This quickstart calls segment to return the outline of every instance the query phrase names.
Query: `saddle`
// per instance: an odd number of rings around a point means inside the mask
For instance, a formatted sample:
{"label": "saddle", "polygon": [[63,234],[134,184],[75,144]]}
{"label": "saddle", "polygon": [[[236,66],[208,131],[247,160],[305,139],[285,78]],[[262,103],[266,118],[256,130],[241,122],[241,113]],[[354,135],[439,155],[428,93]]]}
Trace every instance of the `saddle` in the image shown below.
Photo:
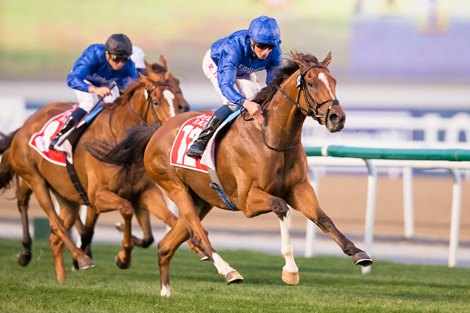
{"label": "saddle", "polygon": [[228,199],[216,172],[215,155],[216,145],[227,131],[234,120],[241,114],[242,110],[238,110],[233,113],[222,123],[209,141],[203,154],[200,160],[187,156],[186,152],[207,123],[214,112],[208,112],[190,119],[185,122],[180,128],[171,148],[170,155],[170,164],[175,166],[202,172],[208,173],[211,179],[210,188],[216,190],[221,198],[230,210],[237,211],[236,206]]}

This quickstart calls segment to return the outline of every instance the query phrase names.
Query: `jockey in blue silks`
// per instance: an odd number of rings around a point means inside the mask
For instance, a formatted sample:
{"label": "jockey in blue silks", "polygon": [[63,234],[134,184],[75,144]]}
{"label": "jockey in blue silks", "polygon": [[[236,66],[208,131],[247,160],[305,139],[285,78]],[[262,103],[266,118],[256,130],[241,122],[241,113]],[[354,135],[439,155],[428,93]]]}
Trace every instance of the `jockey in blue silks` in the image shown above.
{"label": "jockey in blue silks", "polygon": [[79,123],[84,116],[92,110],[94,106],[102,100],[106,103],[111,103],[127,88],[130,83],[138,79],[138,74],[134,62],[129,59],[132,53],[132,44],[129,38],[124,34],[113,34],[107,40],[105,44],[93,44],[88,47],[76,61],[71,72],[67,75],[67,85],[75,91],[79,106],[71,115],[60,131],[57,134],[50,144],[50,148],[54,148],[59,141],[61,137]]}
{"label": "jockey in blue silks", "polygon": [[282,52],[280,46],[280,29],[275,19],[265,16],[260,16],[251,21],[248,30],[240,30],[213,43],[203,59],[203,68],[204,72],[223,99],[223,106],[217,109],[203,130],[187,151],[188,156],[196,158],[201,157],[208,142],[216,130],[229,115],[243,106],[254,119],[261,124],[264,120],[260,106],[252,100],[261,88],[255,73],[266,69],[266,83],[269,84],[274,78],[282,62]]}

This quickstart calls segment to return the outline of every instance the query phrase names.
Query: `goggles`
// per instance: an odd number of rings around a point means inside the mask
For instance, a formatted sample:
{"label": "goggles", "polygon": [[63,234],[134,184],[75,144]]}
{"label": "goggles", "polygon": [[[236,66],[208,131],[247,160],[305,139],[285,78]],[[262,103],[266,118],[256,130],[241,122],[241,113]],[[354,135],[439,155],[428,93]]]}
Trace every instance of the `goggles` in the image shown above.
{"label": "goggles", "polygon": [[110,56],[113,61],[117,63],[124,63],[128,61],[130,57],[130,55],[119,55],[111,54]]}
{"label": "goggles", "polygon": [[274,44],[270,44],[260,43],[256,42],[255,45],[255,46],[261,50],[265,50],[267,49],[271,50],[274,49],[275,45]]}

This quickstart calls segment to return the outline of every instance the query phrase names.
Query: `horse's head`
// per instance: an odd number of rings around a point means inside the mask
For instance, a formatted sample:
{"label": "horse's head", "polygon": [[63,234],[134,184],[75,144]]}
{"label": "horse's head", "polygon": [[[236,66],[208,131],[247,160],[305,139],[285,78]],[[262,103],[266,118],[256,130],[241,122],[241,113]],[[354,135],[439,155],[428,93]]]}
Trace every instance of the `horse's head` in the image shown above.
{"label": "horse's head", "polygon": [[337,98],[335,89],[336,85],[336,80],[330,73],[327,67],[331,61],[331,51],[322,62],[318,62],[316,58],[312,59],[306,59],[304,55],[299,53],[293,52],[293,59],[299,67],[300,71],[298,76],[296,85],[300,92],[304,94],[304,102],[301,101],[301,110],[314,119],[318,121],[321,125],[325,125],[330,132],[337,132],[342,130],[345,122],[346,116]]}
{"label": "horse's head", "polygon": [[146,64],[147,71],[147,75],[141,75],[140,80],[144,84],[145,92],[145,96],[150,110],[157,119],[162,123],[166,121],[177,114],[184,112],[189,111],[189,104],[185,99],[180,88],[180,83],[167,68],[165,59],[162,55],[160,58],[160,63]]}

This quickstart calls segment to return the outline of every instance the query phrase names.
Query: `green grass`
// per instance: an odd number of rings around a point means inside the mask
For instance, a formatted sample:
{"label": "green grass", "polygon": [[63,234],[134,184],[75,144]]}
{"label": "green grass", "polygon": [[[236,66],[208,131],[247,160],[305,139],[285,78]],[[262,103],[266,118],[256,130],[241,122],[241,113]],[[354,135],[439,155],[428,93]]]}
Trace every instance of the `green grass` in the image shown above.
{"label": "green grass", "polygon": [[[359,268],[354,267],[348,258],[329,257],[297,258],[301,280],[299,286],[285,286],[280,277],[283,261],[280,256],[243,251],[218,251],[222,256],[246,278],[240,285],[226,285],[222,277],[216,274],[215,268],[209,262],[199,262],[188,249],[179,249],[172,263],[172,296],[168,299],[159,297],[159,275],[156,260],[156,246],[146,250],[134,249],[132,268],[120,271],[114,264],[114,257],[120,248],[115,245],[95,245],[94,250],[95,269],[76,272],[68,271],[68,279],[65,283],[57,284],[47,241],[35,241],[33,259],[28,267],[22,268],[17,265],[15,256],[21,246],[18,240],[0,239],[0,312],[246,312],[468,312],[470,293],[469,269],[458,268],[450,269],[443,266],[413,266],[377,261],[369,275],[362,275]],[[70,264],[70,257],[67,253],[66,260]]]}

